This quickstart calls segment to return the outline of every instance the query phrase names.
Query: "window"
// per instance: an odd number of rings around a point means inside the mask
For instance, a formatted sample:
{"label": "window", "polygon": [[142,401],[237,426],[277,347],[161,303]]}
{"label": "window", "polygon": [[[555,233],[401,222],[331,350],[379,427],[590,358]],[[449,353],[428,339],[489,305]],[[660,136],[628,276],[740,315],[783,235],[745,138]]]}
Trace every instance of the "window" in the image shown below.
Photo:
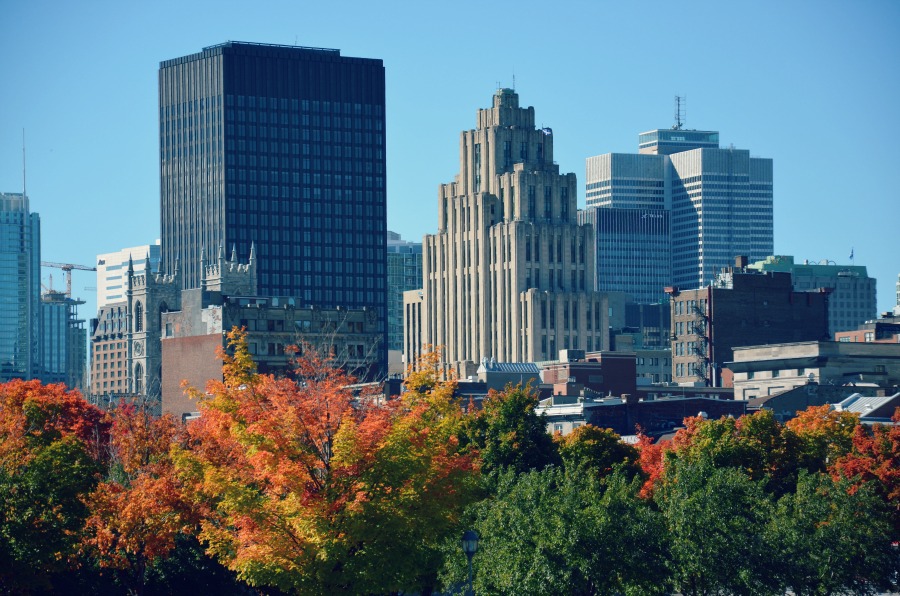
{"label": "window", "polygon": [[135,304],[134,332],[143,332],[143,304],[138,300]]}

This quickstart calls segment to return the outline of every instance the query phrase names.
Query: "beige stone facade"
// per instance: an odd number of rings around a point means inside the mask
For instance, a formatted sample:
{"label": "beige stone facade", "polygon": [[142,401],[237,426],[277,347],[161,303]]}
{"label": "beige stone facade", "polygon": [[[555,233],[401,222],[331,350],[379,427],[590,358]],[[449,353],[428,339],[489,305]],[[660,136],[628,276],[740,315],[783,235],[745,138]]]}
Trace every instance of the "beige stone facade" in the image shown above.
{"label": "beige stone facade", "polygon": [[[462,132],[460,140],[460,171],[453,182],[440,186],[438,205],[438,233],[426,236],[423,243],[423,278],[420,341],[406,341],[406,346],[441,346],[445,361],[462,370],[486,357],[503,363],[554,359],[559,349],[609,350],[609,307],[606,295],[590,291],[594,288],[593,235],[590,227],[576,224],[577,190],[575,173],[561,174],[553,159],[553,134],[549,128],[536,128],[533,107],[520,108],[518,95],[511,89],[501,89],[494,95],[492,108],[478,110],[476,129]],[[407,334],[416,332],[408,327],[414,321],[406,321]],[[416,355],[406,354],[408,362]]]}

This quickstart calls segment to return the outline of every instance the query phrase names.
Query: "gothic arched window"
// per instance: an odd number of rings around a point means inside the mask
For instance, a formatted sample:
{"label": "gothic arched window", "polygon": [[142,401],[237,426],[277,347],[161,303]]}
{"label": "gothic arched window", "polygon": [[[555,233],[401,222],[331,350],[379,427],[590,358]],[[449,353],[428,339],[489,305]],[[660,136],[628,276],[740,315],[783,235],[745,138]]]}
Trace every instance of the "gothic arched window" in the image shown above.
{"label": "gothic arched window", "polygon": [[134,366],[134,392],[139,394],[143,392],[143,366],[139,363]]}
{"label": "gothic arched window", "polygon": [[134,314],[135,312],[134,328],[134,332],[143,332],[143,315],[144,315],[142,302],[138,301],[135,304]]}

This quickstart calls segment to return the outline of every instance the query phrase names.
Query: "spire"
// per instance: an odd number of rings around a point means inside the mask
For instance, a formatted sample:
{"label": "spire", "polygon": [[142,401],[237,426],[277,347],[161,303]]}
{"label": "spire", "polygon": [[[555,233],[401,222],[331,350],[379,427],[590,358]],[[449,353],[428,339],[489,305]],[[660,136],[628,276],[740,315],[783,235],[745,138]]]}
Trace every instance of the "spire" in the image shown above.
{"label": "spire", "polygon": [[148,251],[145,256],[145,273],[148,277],[152,272],[151,264],[150,260],[149,251]]}
{"label": "spire", "polygon": [[224,261],[224,249],[222,245],[220,244],[218,249],[218,253],[217,258],[220,264]]}
{"label": "spire", "polygon": [[237,244],[233,243],[232,250],[231,258],[231,262],[235,262],[237,261],[236,250],[236,245]]}
{"label": "spire", "polygon": [[251,242],[250,254],[249,259],[249,263],[252,264],[255,262],[256,258],[255,242]]}
{"label": "spire", "polygon": [[132,256],[130,253],[129,256],[127,272],[132,275],[134,271],[133,264]]}
{"label": "spire", "polygon": [[174,271],[174,275],[177,277],[179,270],[180,258],[177,254],[175,258]]}

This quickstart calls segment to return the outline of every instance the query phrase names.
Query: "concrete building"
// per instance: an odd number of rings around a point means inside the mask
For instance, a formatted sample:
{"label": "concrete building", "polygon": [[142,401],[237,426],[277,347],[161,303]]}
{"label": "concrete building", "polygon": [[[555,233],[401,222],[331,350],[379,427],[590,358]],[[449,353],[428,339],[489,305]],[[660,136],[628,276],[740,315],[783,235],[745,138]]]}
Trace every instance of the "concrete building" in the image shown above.
{"label": "concrete building", "polygon": [[161,258],[160,247],[160,242],[158,239],[155,243],[125,248],[115,252],[101,254],[97,254],[97,306],[98,310],[108,305],[125,301],[125,296],[128,265],[131,261],[135,274],[145,274],[144,267],[148,259],[151,267],[151,272],[158,272]]}
{"label": "concrete building", "polygon": [[736,267],[721,274],[716,283],[700,289],[684,290],[674,287],[667,289],[672,299],[672,354],[674,382],[726,387],[730,385],[729,373],[723,374],[724,364],[733,360],[733,349],[742,346],[803,341],[818,341],[828,338],[827,317],[828,290],[794,292],[790,274],[783,272],[759,272],[746,270],[746,258],[738,257]]}
{"label": "concrete building", "polygon": [[900,344],[853,343],[826,341],[803,341],[787,343],[773,343],[769,345],[753,345],[733,348],[733,361],[725,364],[734,374],[735,399],[748,399],[770,395],[806,385],[812,382],[822,386],[868,385],[874,387],[891,387],[900,385]]}
{"label": "concrete building", "polygon": [[771,254],[773,247],[773,184],[771,159],[750,157],[749,151],[719,147],[719,132],[682,130],[679,125],[677,129],[648,131],[639,135],[639,154],[607,154],[588,158],[586,164],[586,210],[580,220],[593,223],[596,236],[597,289],[630,293],[639,302],[657,302],[663,298],[664,286],[703,287],[711,282],[720,269],[729,265],[734,254],[745,254],[759,260]]}
{"label": "concrete building", "polygon": [[84,319],[78,319],[78,306],[86,302],[68,297],[65,292],[47,291],[41,295],[40,315],[41,326],[40,363],[36,375],[43,383],[64,383],[69,389],[77,389],[83,393],[87,393],[87,332]]}
{"label": "concrete building", "polygon": [[748,269],[763,271],[779,271],[791,274],[794,289],[800,291],[827,288],[831,290],[829,298],[829,332],[833,334],[839,332],[857,329],[862,323],[874,319],[877,313],[876,298],[876,279],[869,277],[865,266],[845,265],[837,265],[831,262],[810,263],[806,260],[802,264],[794,262],[794,256],[770,256],[763,260],[748,265]]}
{"label": "concrete building", "polygon": [[35,377],[40,363],[40,219],[38,214],[30,211],[29,200],[24,193],[0,193],[0,383],[15,378],[30,379]]}
{"label": "concrete building", "polygon": [[388,279],[387,284],[389,296],[388,305],[388,350],[402,352],[404,331],[403,324],[403,295],[405,291],[419,289],[422,283],[422,244],[403,240],[400,235],[394,232],[387,231],[387,265]]}
{"label": "concrete building", "polygon": [[172,272],[178,266],[183,289],[199,288],[203,275],[202,252],[211,257],[219,247],[246,255],[255,243],[260,296],[292,296],[303,304],[323,308],[374,309],[383,334],[378,360],[383,375],[387,360],[385,81],[382,60],[341,56],[340,50],[228,42],[160,63],[159,80],[162,271]]}
{"label": "concrete building", "polygon": [[511,89],[499,89],[494,96],[492,108],[477,110],[476,128],[460,133],[460,170],[454,181],[440,186],[438,201],[438,233],[426,236],[423,243],[423,276],[422,335],[419,345],[443,346],[445,360],[461,371],[486,357],[499,362],[526,362],[550,359],[560,349],[607,350],[609,346],[609,309],[607,297],[594,291],[593,230],[576,222],[577,190],[575,174],[561,174],[553,159],[553,134],[549,128],[536,128],[534,108],[520,108],[518,95]]}

